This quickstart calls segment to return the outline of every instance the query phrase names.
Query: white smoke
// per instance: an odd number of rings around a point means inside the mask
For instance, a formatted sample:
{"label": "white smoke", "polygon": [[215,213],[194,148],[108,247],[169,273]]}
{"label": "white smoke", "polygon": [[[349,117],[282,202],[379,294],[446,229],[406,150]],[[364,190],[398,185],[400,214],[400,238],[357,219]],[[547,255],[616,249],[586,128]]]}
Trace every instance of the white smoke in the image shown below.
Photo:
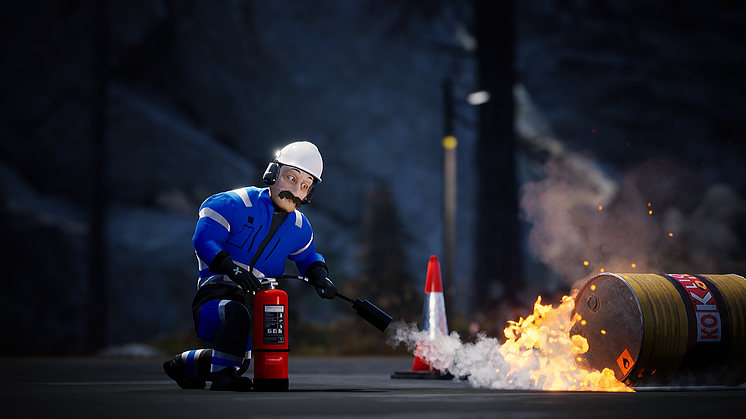
{"label": "white smoke", "polygon": [[733,186],[721,183],[708,183],[699,172],[703,166],[683,162],[667,157],[649,157],[621,172],[604,171],[605,164],[588,153],[571,150],[558,140],[524,88],[519,85],[515,90],[517,108],[516,129],[525,149],[546,157],[544,161],[532,160],[527,162],[521,193],[521,215],[531,225],[528,240],[531,256],[558,274],[567,285],[578,289],[589,276],[602,272],[673,273],[741,273],[746,271],[746,234],[746,204]]}
{"label": "white smoke", "polygon": [[398,320],[389,326],[390,330],[387,340],[388,344],[395,347],[401,344],[406,346],[410,353],[418,355],[425,362],[440,371],[447,371],[453,375],[457,381],[467,379],[469,384],[475,388],[508,389],[536,389],[530,371],[538,368],[539,364],[538,359],[533,359],[519,371],[514,371],[508,376],[511,367],[504,359],[500,351],[501,343],[495,338],[489,337],[483,332],[479,333],[475,342],[463,342],[457,332],[452,332],[448,335],[438,334],[434,341],[428,341],[430,334],[426,331],[420,331],[416,323],[407,323]]}

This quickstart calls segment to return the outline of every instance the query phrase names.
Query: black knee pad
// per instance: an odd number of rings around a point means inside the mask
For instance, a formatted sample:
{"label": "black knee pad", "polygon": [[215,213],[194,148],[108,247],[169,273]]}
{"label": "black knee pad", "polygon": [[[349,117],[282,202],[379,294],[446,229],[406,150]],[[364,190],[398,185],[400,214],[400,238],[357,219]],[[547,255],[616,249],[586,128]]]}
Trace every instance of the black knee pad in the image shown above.
{"label": "black knee pad", "polygon": [[247,329],[251,329],[251,316],[247,307],[235,301],[230,301],[224,306],[225,320],[225,324],[235,325],[235,327],[243,327]]}
{"label": "black knee pad", "polygon": [[246,352],[248,342],[250,338],[251,324],[251,316],[248,310],[243,304],[233,301],[229,301],[224,306],[221,320],[222,324],[218,329],[215,335],[215,339],[212,343],[215,350],[237,356],[244,357]]}

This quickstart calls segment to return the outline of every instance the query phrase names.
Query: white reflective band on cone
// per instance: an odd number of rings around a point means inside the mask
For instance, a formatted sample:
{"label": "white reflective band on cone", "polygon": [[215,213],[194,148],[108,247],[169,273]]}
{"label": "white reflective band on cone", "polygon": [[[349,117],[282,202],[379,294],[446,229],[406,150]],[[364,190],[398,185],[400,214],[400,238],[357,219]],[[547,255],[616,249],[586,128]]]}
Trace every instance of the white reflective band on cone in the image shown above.
{"label": "white reflective band on cone", "polygon": [[423,331],[428,331],[428,340],[435,340],[438,333],[444,335],[448,335],[448,329],[445,309],[444,296],[442,292],[432,292],[428,293],[425,293],[422,322],[423,327]]}

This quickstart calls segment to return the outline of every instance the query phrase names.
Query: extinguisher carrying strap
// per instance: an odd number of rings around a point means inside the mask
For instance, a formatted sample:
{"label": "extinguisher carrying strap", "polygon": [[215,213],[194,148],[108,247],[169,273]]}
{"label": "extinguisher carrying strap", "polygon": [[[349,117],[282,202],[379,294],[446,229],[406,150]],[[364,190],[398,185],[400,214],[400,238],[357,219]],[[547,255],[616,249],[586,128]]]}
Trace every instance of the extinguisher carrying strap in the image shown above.
{"label": "extinguisher carrying strap", "polygon": [[253,269],[256,262],[264,250],[279,228],[285,221],[288,217],[289,213],[287,212],[282,212],[278,213],[274,213],[271,224],[267,234],[260,244],[250,262],[249,266]]}

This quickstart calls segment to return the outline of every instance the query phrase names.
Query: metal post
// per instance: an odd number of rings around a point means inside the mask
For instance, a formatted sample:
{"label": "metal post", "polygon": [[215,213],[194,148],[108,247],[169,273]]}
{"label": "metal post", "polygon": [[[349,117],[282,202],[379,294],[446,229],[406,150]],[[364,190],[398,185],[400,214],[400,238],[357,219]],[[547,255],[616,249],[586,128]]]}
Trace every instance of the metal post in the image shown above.
{"label": "metal post", "polygon": [[475,0],[476,36],[478,41],[477,58],[477,67],[480,89],[490,93],[490,101],[479,107],[479,133],[476,145],[477,151],[474,172],[479,193],[479,203],[474,211],[479,224],[475,232],[474,258],[475,262],[473,295],[475,312],[488,313],[500,305],[522,304],[519,297],[524,286],[521,249],[521,228],[518,183],[516,176],[514,123],[515,119],[513,88],[515,78],[515,8],[513,0]]}
{"label": "metal post", "polygon": [[99,0],[94,3],[93,19],[95,19],[93,89],[92,112],[92,158],[89,229],[88,234],[88,260],[89,264],[87,305],[88,325],[88,351],[93,353],[103,348],[107,344],[108,281],[106,273],[106,209],[106,131],[107,85],[108,74],[107,67],[107,0]]}

